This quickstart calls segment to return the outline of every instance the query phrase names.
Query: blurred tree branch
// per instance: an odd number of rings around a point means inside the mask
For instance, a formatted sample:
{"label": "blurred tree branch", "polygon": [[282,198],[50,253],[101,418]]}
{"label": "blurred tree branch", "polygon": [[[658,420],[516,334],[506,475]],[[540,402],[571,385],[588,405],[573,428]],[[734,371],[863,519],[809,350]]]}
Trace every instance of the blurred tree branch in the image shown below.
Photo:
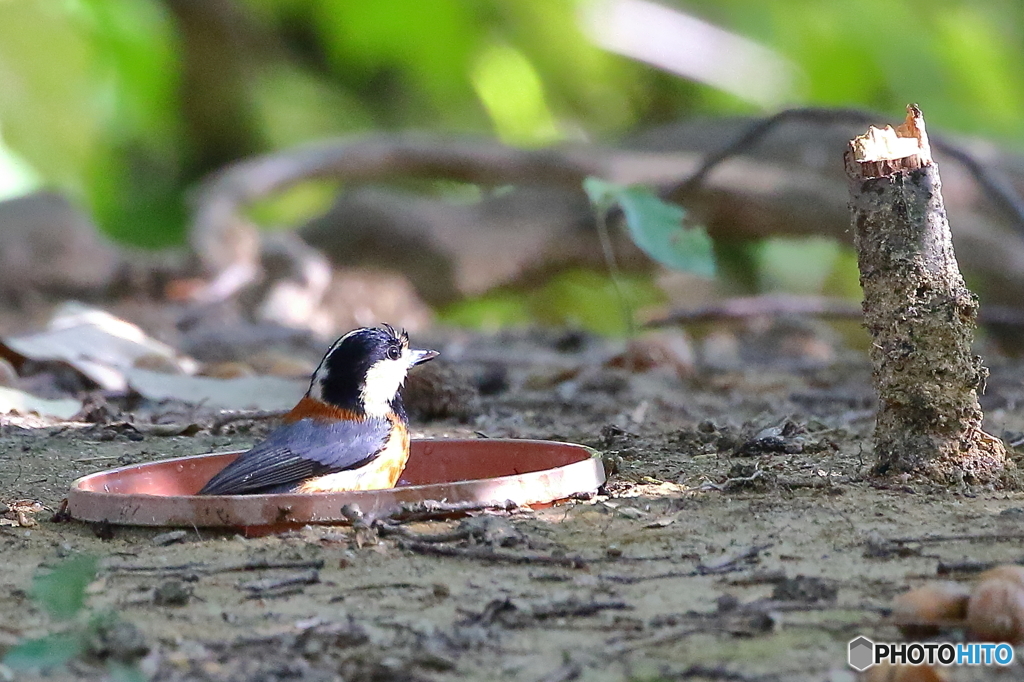
{"label": "blurred tree branch", "polygon": [[[243,213],[247,204],[307,179],[332,178],[356,187],[417,178],[453,180],[489,187],[516,185],[514,193],[485,193],[481,202],[464,206],[396,189],[360,189],[343,193],[334,208],[301,230],[304,238],[339,264],[364,256],[378,264],[404,270],[433,303],[516,281],[532,272],[571,262],[603,263],[580,183],[590,174],[623,184],[644,183],[672,192],[718,240],[756,239],[779,235],[828,236],[849,242],[846,183],[841,162],[843,148],[860,121],[840,114],[832,117],[780,117],[766,130],[761,121],[733,118],[696,120],[650,131],[616,148],[577,146],[531,151],[485,142],[405,134],[330,141],[244,160],[207,179],[195,192],[191,244],[213,279],[234,268],[237,288],[259,273],[259,234]],[[981,282],[983,299],[1012,305],[1024,298],[1024,242],[1015,232],[1018,215],[1005,209],[1024,182],[1024,160],[982,143],[955,145],[939,140],[937,146],[958,254],[966,271]],[[620,240],[626,267],[642,266],[645,259]],[[981,182],[970,166],[984,160],[990,175]],[[992,181],[1005,188],[1004,196],[993,196]],[[681,190],[681,182],[695,176],[701,181]],[[752,129],[762,130],[755,140],[749,134]],[[430,283],[440,275],[449,281]]]}

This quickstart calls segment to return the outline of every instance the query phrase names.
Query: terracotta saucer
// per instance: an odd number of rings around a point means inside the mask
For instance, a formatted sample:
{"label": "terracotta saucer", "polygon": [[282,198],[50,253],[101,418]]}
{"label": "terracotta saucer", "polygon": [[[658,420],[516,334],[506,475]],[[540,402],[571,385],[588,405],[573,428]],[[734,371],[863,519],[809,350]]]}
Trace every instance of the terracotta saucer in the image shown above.
{"label": "terracotta saucer", "polygon": [[408,464],[396,489],[333,493],[217,496],[195,496],[196,492],[217,472],[241,453],[237,451],[164,460],[114,469],[82,477],[71,484],[67,510],[72,518],[84,521],[144,526],[243,528],[256,534],[309,524],[347,524],[354,508],[371,517],[436,502],[448,505],[544,505],[596,490],[606,480],[602,463],[596,451],[580,445],[538,440],[477,439],[473,440],[413,440]]}

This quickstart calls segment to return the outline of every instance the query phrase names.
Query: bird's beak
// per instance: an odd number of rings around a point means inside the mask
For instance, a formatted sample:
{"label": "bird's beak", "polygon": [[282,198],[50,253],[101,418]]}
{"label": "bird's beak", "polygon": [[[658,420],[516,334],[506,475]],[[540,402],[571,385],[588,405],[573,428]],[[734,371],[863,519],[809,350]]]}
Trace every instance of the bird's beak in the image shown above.
{"label": "bird's beak", "polygon": [[426,362],[438,356],[440,352],[433,350],[411,350],[410,353],[412,360],[410,366],[418,365]]}

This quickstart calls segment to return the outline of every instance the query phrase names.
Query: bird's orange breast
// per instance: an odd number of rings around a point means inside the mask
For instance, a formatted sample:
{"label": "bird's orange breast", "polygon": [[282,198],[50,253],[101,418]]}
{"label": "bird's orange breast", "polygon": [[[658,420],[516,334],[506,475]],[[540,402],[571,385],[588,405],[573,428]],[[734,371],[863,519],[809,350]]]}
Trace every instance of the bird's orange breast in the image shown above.
{"label": "bird's orange breast", "polygon": [[390,435],[381,451],[372,461],[361,467],[307,479],[297,486],[296,492],[305,493],[368,490],[392,488],[396,485],[409,457],[410,441],[408,430],[404,422],[393,415],[388,415],[392,425]]}
{"label": "bird's orange breast", "polygon": [[351,421],[363,421],[365,417],[353,411],[337,407],[312,398],[307,395],[302,398],[291,411],[284,416],[283,421],[287,423],[292,423],[306,418],[315,420],[326,421],[346,420]]}

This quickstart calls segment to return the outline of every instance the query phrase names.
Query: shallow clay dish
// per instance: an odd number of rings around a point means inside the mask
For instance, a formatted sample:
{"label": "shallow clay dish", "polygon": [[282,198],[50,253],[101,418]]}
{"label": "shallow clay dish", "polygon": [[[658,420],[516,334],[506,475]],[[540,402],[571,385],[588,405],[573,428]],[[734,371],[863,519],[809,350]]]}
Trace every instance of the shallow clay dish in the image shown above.
{"label": "shallow clay dish", "polygon": [[251,532],[270,531],[299,525],[346,523],[352,511],[341,507],[356,507],[363,515],[373,516],[396,511],[404,506],[433,501],[447,503],[540,505],[566,499],[578,494],[594,492],[606,480],[602,463],[595,451],[580,445],[532,440],[479,439],[475,440],[413,440],[409,462],[396,489],[333,493],[215,496],[194,495],[213,475],[239,455],[240,451],[184,457],[119,468],[89,475],[74,481],[68,496],[68,512],[73,519],[122,525],[245,528]]}

